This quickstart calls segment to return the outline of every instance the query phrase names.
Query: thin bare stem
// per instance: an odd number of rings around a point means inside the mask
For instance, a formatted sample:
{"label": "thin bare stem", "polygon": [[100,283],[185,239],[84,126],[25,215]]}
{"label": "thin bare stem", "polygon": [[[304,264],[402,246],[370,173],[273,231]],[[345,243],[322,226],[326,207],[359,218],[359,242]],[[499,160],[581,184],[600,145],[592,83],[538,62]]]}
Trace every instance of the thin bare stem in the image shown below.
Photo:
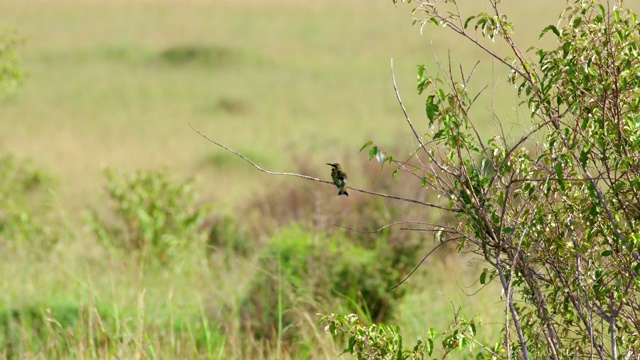
{"label": "thin bare stem", "polygon": [[[324,180],[310,176],[296,173],[271,171],[263,168],[244,155],[212,139],[195,128],[189,123],[189,127],[195,132],[210,142],[234,154],[247,162],[260,171],[271,175],[294,176],[317,182],[329,184],[333,185],[333,182]],[[452,212],[461,212],[461,209],[451,208],[415,199],[371,191],[357,188],[349,186],[349,189],[354,191],[376,196],[408,202],[423,205],[429,207]]]}
{"label": "thin bare stem", "polygon": [[454,240],[455,239],[448,239],[439,244],[426,254],[423,258],[406,277],[401,280],[400,282],[388,289],[388,291],[391,291],[395,289],[401,285],[409,279],[426,260],[430,255],[442,246],[447,243]]}

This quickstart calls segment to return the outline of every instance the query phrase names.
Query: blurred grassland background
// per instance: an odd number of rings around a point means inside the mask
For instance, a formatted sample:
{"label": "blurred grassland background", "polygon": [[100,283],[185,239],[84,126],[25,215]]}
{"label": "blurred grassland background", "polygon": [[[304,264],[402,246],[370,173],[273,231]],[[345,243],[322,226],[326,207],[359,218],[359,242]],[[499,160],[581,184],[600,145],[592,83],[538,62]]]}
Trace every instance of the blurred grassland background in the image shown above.
{"label": "blurred grassland background", "polygon": [[[287,170],[292,156],[309,156],[320,164],[338,159],[344,151],[355,153],[365,141],[372,139],[381,144],[395,145],[412,142],[390,84],[390,58],[394,58],[399,88],[409,110],[420,125],[423,99],[415,90],[416,65],[424,63],[434,72],[434,51],[445,65],[448,49],[454,60],[464,60],[468,72],[478,57],[478,51],[436,27],[426,27],[424,37],[411,24],[411,6],[394,7],[390,1],[211,1],[27,1],[0,1],[3,23],[18,29],[27,42],[21,52],[29,76],[18,94],[5,101],[0,111],[4,131],[0,135],[3,149],[22,157],[30,157],[60,179],[63,202],[75,209],[94,197],[102,166],[133,169],[166,166],[185,174],[199,174],[209,180],[216,199],[226,203],[240,199],[268,179],[195,135],[187,123],[272,168]],[[539,26],[555,19],[560,2],[544,1],[513,8],[519,37],[531,41],[538,38]],[[490,85],[477,109],[484,111],[491,107],[491,84],[505,78],[507,74],[493,73],[490,59],[483,57],[482,67],[476,73],[477,88]],[[515,123],[512,110],[517,104],[504,84],[497,87],[497,107]]]}
{"label": "blurred grassland background", "polygon": [[[241,296],[260,267],[253,258],[228,260],[232,264],[184,261],[169,270],[146,271],[105,253],[85,229],[81,218],[88,208],[99,206],[105,201],[103,169],[166,169],[180,179],[197,177],[196,188],[217,214],[227,213],[242,218],[242,211],[259,196],[276,192],[272,206],[278,212],[294,211],[295,202],[286,196],[302,186],[300,179],[281,180],[256,171],[241,160],[207,142],[189,128],[188,123],[209,136],[237,150],[271,170],[298,171],[328,179],[329,168],[323,163],[338,161],[345,165],[354,186],[366,186],[377,173],[368,169],[366,154],[357,154],[364,141],[373,140],[383,148],[404,150],[395,157],[403,157],[415,145],[396,99],[390,77],[390,58],[394,59],[395,73],[403,100],[418,127],[425,132],[424,97],[415,93],[416,65],[426,64],[430,74],[437,75],[436,56],[447,67],[449,51],[455,69],[461,61],[467,74],[479,59],[472,86],[478,90],[488,85],[475,109],[483,135],[496,133],[491,113],[496,113],[514,136],[527,124],[527,110],[521,110],[504,73],[485,55],[445,30],[426,25],[423,36],[412,24],[411,5],[393,6],[391,0],[334,0],[312,1],[274,0],[157,1],[93,0],[0,0],[0,24],[16,29],[26,41],[19,50],[27,75],[19,91],[0,102],[0,150],[30,160],[56,180],[54,207],[62,212],[76,239],[52,258],[34,263],[18,256],[3,265],[2,303],[5,310],[24,303],[77,303],[89,309],[100,307],[123,324],[117,333],[134,339],[131,353],[153,357],[154,351],[193,355],[199,352],[181,351],[171,330],[177,322],[189,323],[193,316],[201,326],[206,313],[217,313]],[[431,327],[446,327],[452,316],[452,303],[464,306],[468,316],[481,315],[489,323],[500,320],[501,300],[487,291],[470,298],[463,293],[477,291],[478,263],[436,253],[408,284],[409,289],[393,318],[414,340]],[[504,10],[516,25],[515,37],[526,47],[537,44],[541,28],[555,22],[564,5],[563,1],[548,0],[532,2],[505,1]],[[236,358],[242,355],[242,329],[220,336],[222,352],[209,353],[208,357]],[[335,188],[315,186],[313,201],[326,202],[325,211],[344,206],[344,200],[335,198]],[[318,344],[311,353],[319,357],[333,357],[340,351],[319,332],[314,335]],[[265,357],[297,357],[295,348],[283,352],[271,343],[255,343]],[[461,9],[469,14],[489,7],[483,2],[467,1],[474,6]],[[387,173],[379,173],[378,182],[393,182]],[[432,235],[424,233],[422,241],[433,246]],[[506,47],[483,42],[499,52],[507,51]],[[405,220],[400,212],[391,220]],[[91,355],[78,350],[78,358]],[[318,309],[328,313],[340,309]],[[353,201],[364,198],[354,193]]]}

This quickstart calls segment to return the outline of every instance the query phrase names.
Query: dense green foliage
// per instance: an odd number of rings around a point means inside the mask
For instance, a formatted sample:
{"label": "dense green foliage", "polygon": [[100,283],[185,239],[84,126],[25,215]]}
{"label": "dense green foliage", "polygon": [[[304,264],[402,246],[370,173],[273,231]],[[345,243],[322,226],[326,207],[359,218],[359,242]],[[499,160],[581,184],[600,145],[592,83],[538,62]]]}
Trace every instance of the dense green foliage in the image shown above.
{"label": "dense green foliage", "polygon": [[359,313],[366,319],[380,321],[389,318],[394,312],[398,301],[407,291],[388,292],[387,290],[399,281],[399,275],[391,265],[400,260],[401,253],[389,251],[390,247],[384,238],[374,247],[366,247],[353,241],[343,233],[330,236],[317,232],[313,233],[302,230],[299,226],[293,225],[282,230],[271,238],[259,262],[260,271],[250,285],[245,303],[242,307],[245,326],[260,337],[275,337],[279,332],[277,325],[280,321],[288,336],[295,337],[295,329],[290,328],[300,322],[300,311],[306,310],[313,314],[323,309],[336,308]]}
{"label": "dense green foliage", "polygon": [[[505,320],[500,348],[486,355],[501,358],[637,358],[640,354],[639,332],[640,254],[640,85],[637,74],[640,37],[640,24],[635,14],[618,3],[579,0],[567,2],[559,27],[551,25],[542,30],[541,37],[552,32],[557,38],[557,47],[552,49],[531,48],[537,59],[532,60],[523,53],[512,38],[515,27],[501,11],[498,1],[490,1],[492,11],[464,17],[455,1],[419,2],[417,13],[425,17],[419,23],[445,26],[502,63],[523,102],[531,110],[531,122],[520,138],[510,139],[498,121],[499,135],[485,139],[478,133],[473,106],[478,95],[469,92],[471,76],[465,77],[462,67],[459,76],[451,71],[452,65],[440,65],[444,77],[430,76],[425,66],[419,66],[418,91],[427,94],[425,110],[430,130],[422,134],[409,122],[419,144],[416,153],[428,157],[430,166],[418,161],[410,172],[422,178],[422,185],[448,199],[450,211],[458,217],[457,225],[441,224],[433,227],[439,241],[453,241],[485,260],[486,268],[478,280],[483,284],[496,280],[501,285],[505,303]],[[474,30],[490,40],[503,40],[511,50],[510,56],[500,56],[474,37]],[[355,325],[342,321],[340,330],[351,334]],[[352,333],[350,345],[362,341]],[[449,355],[449,348],[443,340],[442,352]],[[375,157],[380,149],[372,147],[370,156]],[[363,353],[361,345],[348,348]]]}

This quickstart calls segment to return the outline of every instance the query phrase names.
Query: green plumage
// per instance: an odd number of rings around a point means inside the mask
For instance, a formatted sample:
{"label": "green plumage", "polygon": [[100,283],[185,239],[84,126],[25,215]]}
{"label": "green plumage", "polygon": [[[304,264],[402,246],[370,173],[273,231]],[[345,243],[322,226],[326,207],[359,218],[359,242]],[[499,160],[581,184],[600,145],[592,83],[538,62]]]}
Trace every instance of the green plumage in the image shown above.
{"label": "green plumage", "polygon": [[331,176],[334,183],[339,189],[338,195],[342,195],[349,196],[347,191],[345,190],[348,178],[346,172],[342,171],[340,164],[336,163],[328,163],[326,164],[332,167]]}

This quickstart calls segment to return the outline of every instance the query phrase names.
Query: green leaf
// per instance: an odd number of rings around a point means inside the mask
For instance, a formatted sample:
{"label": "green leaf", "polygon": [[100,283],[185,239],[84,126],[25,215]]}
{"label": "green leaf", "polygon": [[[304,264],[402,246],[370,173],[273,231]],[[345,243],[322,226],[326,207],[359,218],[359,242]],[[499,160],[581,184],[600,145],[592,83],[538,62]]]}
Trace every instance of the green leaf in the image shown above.
{"label": "green leaf", "polygon": [[373,145],[369,151],[369,160],[371,160],[375,157],[378,152],[378,148],[375,144],[374,147]]}
{"label": "green leaf", "polygon": [[480,278],[479,280],[482,285],[486,284],[487,269],[483,269],[483,271],[480,276]]}
{"label": "green leaf", "polygon": [[422,186],[423,188],[426,187],[427,183],[427,178],[425,177],[423,177],[421,181]]}
{"label": "green leaf", "polygon": [[471,16],[467,18],[464,24],[464,25],[465,30],[468,26],[468,23],[475,18],[477,17],[475,16]]}
{"label": "green leaf", "polygon": [[418,68],[418,80],[420,80],[424,78],[425,69],[426,69],[425,65],[422,64],[417,66]]}
{"label": "green leaf", "polygon": [[342,354],[349,353],[353,354],[354,349],[356,341],[356,337],[355,336],[351,336],[349,339],[347,348],[345,348],[342,353]]}
{"label": "green leaf", "polygon": [[369,141],[367,142],[363,145],[359,151],[360,152],[361,152],[368,147],[372,145],[373,145],[373,141]]}
{"label": "green leaf", "polygon": [[426,343],[427,345],[427,352],[429,355],[430,357],[433,353],[434,347],[434,343],[432,339],[427,339]]}
{"label": "green leaf", "polygon": [[603,257],[606,257],[611,255],[614,252],[611,250],[606,250],[601,253],[602,258]]}
{"label": "green leaf", "polygon": [[423,94],[421,93],[428,87],[430,83],[428,77],[425,76],[426,70],[425,65],[418,65],[418,82],[417,89],[419,94]]}
{"label": "green leaf", "polygon": [[555,172],[558,179],[558,184],[563,192],[565,187],[564,188],[563,173],[563,169],[562,164],[560,161],[556,161],[556,162],[554,165]]}
{"label": "green leaf", "polygon": [[572,26],[574,29],[579,27],[581,25],[582,19],[581,17],[576,17],[573,21]]}
{"label": "green leaf", "polygon": [[549,31],[551,31],[558,37],[560,37],[560,33],[556,26],[552,25],[549,25],[543,29],[539,36],[539,40],[540,39]]}
{"label": "green leaf", "polygon": [[434,103],[435,95],[431,95],[427,98],[425,107],[426,109],[426,114],[431,124],[435,120],[436,114],[438,110],[438,105]]}
{"label": "green leaf", "polygon": [[590,148],[584,148],[580,153],[580,155],[579,160],[583,168],[585,168],[588,160],[588,157],[590,153]]}

